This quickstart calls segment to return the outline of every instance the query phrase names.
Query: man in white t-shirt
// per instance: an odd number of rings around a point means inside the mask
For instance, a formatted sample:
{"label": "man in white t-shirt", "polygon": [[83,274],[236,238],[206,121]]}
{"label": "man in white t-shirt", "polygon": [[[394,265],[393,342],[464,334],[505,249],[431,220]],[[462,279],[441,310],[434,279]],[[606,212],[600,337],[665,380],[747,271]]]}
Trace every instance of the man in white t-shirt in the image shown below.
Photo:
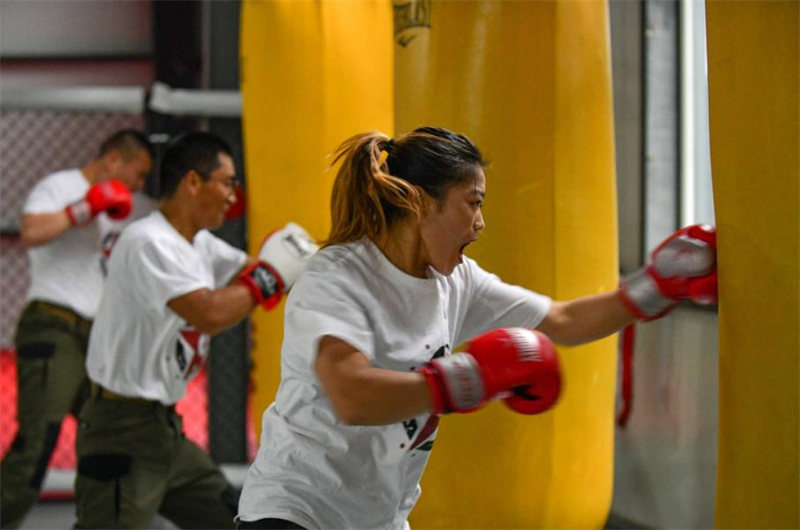
{"label": "man in white t-shirt", "polygon": [[31,191],[23,208],[21,237],[28,250],[31,269],[27,303],[17,327],[15,339],[18,374],[18,433],[2,464],[2,502],[0,527],[5,528],[18,527],[36,500],[65,414],[78,411],[88,394],[84,363],[91,321],[95,317],[104,281],[104,264],[110,249],[124,224],[130,220],[132,207],[131,192],[141,189],[152,166],[153,148],[141,131],[126,129],[115,133],[103,142],[96,157],[83,167],[55,172],[43,178]]}
{"label": "man in white t-shirt", "polygon": [[160,167],[160,207],[149,216],[129,225],[120,237],[108,262],[109,274],[89,342],[86,366],[93,393],[79,414],[80,426],[77,439],[78,467],[76,490],[78,528],[148,528],[156,512],[184,528],[232,528],[238,497],[209,455],[184,437],[174,405],[185,393],[187,384],[204,363],[209,352],[210,336],[241,321],[258,305],[271,310],[295,281],[306,261],[316,250],[316,245],[302,228],[291,223],[267,237],[255,260],[208,232],[223,223],[227,209],[235,203],[236,176],[231,151],[225,142],[211,133],[195,132],[176,138],[165,150]]}

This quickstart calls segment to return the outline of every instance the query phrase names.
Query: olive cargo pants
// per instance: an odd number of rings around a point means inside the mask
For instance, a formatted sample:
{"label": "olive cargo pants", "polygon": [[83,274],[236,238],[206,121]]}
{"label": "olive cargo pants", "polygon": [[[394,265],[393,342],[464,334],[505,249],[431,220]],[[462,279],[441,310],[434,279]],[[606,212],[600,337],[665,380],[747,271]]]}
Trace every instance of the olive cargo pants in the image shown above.
{"label": "olive cargo pants", "polygon": [[70,412],[76,415],[88,395],[88,383],[85,373],[85,358],[91,323],[67,308],[45,302],[33,301],[26,306],[17,325],[15,340],[18,379],[17,416],[19,427],[15,438],[0,467],[0,528],[15,528],[20,526],[26,514],[37,500],[51,455],[54,450],[64,416]]}
{"label": "olive cargo pants", "polygon": [[183,528],[234,528],[233,520],[238,506],[238,493],[227,481],[210,456],[183,435],[180,417],[172,407],[145,400],[105,396],[102,389],[95,387],[80,413],[77,440],[78,468],[75,486],[77,517],[76,528],[148,528],[156,512]]}

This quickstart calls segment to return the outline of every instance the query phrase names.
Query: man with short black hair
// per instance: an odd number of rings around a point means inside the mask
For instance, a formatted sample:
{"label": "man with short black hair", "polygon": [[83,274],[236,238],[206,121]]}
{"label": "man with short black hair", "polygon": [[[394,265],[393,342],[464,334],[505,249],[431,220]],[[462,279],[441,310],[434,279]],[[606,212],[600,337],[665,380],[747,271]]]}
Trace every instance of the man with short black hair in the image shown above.
{"label": "man with short black hair", "polygon": [[303,229],[292,223],[268,236],[255,259],[208,232],[222,225],[227,210],[236,202],[236,175],[230,148],[216,135],[196,131],[174,139],[165,150],[159,171],[161,202],[157,211],[125,228],[109,260],[109,276],[90,338],[86,366],[93,392],[79,413],[77,494],[77,528],[148,528],[156,512],[184,528],[232,528],[239,497],[207,453],[184,437],[174,405],[185,394],[188,381],[200,370],[209,353],[210,336],[240,322],[258,305],[271,310],[292,285],[317,246]]}
{"label": "man with short black hair", "polygon": [[113,134],[103,142],[96,157],[81,168],[62,170],[46,176],[34,186],[24,205],[21,226],[21,240],[27,246],[31,269],[27,304],[18,323],[15,339],[18,379],[18,433],[2,463],[0,528],[18,527],[38,496],[63,418],[69,412],[76,413],[89,393],[84,364],[90,327],[97,310],[104,282],[105,264],[110,249],[130,215],[133,205],[131,193],[141,189],[152,167],[153,147],[142,132],[125,128]]}

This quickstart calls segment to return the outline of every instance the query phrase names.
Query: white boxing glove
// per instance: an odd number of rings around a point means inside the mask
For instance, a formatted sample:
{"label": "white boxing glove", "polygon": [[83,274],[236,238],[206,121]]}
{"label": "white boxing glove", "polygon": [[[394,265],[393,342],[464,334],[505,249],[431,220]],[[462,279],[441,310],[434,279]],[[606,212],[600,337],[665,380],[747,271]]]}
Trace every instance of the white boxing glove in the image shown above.
{"label": "white boxing glove", "polygon": [[265,238],[257,257],[261,261],[265,262],[272,266],[281,278],[285,292],[289,290],[298,278],[306,262],[318,249],[317,244],[305,229],[295,223],[290,222],[282,229],[277,230]]}
{"label": "white boxing glove", "polygon": [[284,293],[288,292],[299,276],[306,262],[318,250],[318,246],[311,236],[300,225],[290,222],[283,228],[275,231],[265,238],[257,256],[258,262],[246,268],[240,275],[238,280],[250,289],[256,301],[266,309],[270,309],[276,305]]}

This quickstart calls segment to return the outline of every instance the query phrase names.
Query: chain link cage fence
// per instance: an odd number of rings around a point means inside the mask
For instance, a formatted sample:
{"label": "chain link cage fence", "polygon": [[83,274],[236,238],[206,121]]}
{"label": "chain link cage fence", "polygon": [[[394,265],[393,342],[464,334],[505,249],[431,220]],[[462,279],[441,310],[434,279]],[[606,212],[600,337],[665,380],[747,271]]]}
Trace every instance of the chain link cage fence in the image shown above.
{"label": "chain link cage fence", "polygon": [[[209,451],[216,461],[233,464],[252,461],[257,449],[254,426],[248,406],[251,367],[249,351],[252,351],[250,321],[247,319],[236,326],[213,337],[211,344],[212,354],[209,359],[209,387],[214,390],[209,393]],[[207,129],[227,140],[232,150],[237,174],[242,184],[246,182],[247,176],[244,160],[241,119],[237,118],[212,118],[207,120]],[[227,221],[214,234],[238,248],[247,250],[247,207],[246,186],[242,185],[237,191],[237,207],[230,210]]]}
{"label": "chain link cage fence", "polygon": [[[22,207],[31,188],[44,176],[56,170],[82,166],[95,156],[101,142],[115,131],[124,128],[146,129],[143,115],[101,112],[71,112],[36,110],[4,110],[0,112],[0,308],[0,455],[5,455],[16,433],[16,367],[14,347],[14,333],[17,321],[25,303],[29,283],[27,254],[19,238],[19,226]],[[253,457],[255,446],[252,423],[247,415],[248,323],[244,323],[213,338],[209,365],[190,383],[188,391],[177,407],[183,416],[186,435],[211,453],[219,462],[242,463]],[[50,465],[52,469],[75,470],[74,442],[76,421],[69,416],[65,419]],[[245,248],[244,219],[228,222],[217,234],[235,246]]]}

